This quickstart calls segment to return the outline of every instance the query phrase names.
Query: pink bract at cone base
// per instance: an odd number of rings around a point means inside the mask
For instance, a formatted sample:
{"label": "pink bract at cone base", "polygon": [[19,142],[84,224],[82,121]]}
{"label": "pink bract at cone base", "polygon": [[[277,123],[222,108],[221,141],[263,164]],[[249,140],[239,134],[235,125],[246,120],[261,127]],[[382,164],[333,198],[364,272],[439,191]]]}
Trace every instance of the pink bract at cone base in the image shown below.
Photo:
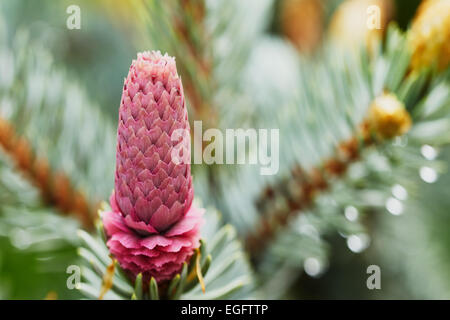
{"label": "pink bract at cone base", "polygon": [[175,275],[181,271],[184,262],[189,260],[195,249],[199,247],[200,233],[200,228],[204,222],[202,216],[205,209],[200,209],[192,205],[184,217],[178,221],[166,234],[156,234],[144,237],[136,235],[136,232],[126,224],[122,214],[116,203],[114,193],[110,199],[112,211],[104,212],[102,217],[105,230],[108,237],[107,245],[110,251],[119,262],[122,268],[130,272],[135,278],[140,272],[147,281],[153,276],[159,283],[163,281],[172,279]]}

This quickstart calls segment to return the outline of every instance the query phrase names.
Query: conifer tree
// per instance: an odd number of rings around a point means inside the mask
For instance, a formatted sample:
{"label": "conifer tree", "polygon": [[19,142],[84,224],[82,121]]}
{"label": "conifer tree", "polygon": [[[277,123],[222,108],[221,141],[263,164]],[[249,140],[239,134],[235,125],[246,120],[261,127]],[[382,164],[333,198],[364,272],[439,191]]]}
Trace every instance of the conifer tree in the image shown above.
{"label": "conifer tree", "polygon": [[[351,254],[358,255],[358,268],[380,263],[391,279],[377,298],[450,298],[448,217],[448,167],[450,135],[450,0],[423,0],[408,25],[397,26],[396,1],[356,0],[335,1],[285,0],[140,0],[113,6],[107,1],[81,1],[81,12],[96,12],[96,22],[87,17],[79,31],[55,32],[66,20],[66,3],[43,2],[38,19],[49,23],[41,25],[15,13],[35,11],[28,0],[0,3],[0,298],[185,299],[208,299],[291,298],[316,297],[309,289],[312,281],[323,285],[318,297],[338,298],[332,284],[351,278],[352,271],[341,267]],[[224,133],[230,129],[276,129],[280,140],[268,145],[268,156],[278,161],[275,174],[263,175],[259,164],[192,163],[191,153],[199,152],[203,157],[213,141],[194,131],[196,121],[201,121],[203,133],[212,128]],[[367,25],[368,6],[381,9],[380,29],[370,30]],[[233,148],[222,149],[223,160],[242,147],[248,161],[255,153],[239,138]],[[68,276],[80,270],[80,282]],[[186,134],[171,140],[178,129]],[[173,153],[181,139],[183,148]],[[176,163],[177,155],[188,161]],[[105,48],[101,56],[95,46]]]}

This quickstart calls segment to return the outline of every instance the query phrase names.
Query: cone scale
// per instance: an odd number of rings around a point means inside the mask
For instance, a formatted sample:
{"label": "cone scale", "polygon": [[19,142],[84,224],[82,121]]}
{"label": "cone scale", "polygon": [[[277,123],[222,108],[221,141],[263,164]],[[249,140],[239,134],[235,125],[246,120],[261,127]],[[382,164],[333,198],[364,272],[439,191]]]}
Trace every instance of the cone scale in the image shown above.
{"label": "cone scale", "polygon": [[[132,63],[128,75],[125,79],[119,113],[119,121],[117,135],[117,145],[115,187],[110,199],[112,210],[103,214],[103,221],[107,239],[107,246],[112,254],[133,279],[141,272],[146,281],[153,277],[159,282],[169,280],[182,269],[183,263],[189,260],[195,249],[199,247],[200,227],[203,222],[202,216],[203,210],[195,207],[192,202],[194,194],[191,174],[189,141],[181,141],[182,137],[172,140],[175,130],[190,131],[186,106],[181,80],[177,73],[175,59],[156,51],[140,53]],[[174,154],[190,161],[174,161]],[[180,142],[186,143],[187,147],[178,152]]]}

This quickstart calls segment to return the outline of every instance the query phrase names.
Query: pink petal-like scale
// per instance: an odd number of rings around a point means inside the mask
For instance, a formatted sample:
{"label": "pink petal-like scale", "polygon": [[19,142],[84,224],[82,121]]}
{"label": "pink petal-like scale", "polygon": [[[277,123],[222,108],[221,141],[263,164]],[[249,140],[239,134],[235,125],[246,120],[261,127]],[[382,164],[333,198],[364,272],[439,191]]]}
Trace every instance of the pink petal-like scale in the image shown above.
{"label": "pink petal-like scale", "polygon": [[200,234],[199,230],[204,221],[202,217],[204,210],[198,209],[193,204],[188,211],[169,232],[163,235],[155,234],[151,234],[143,237],[130,228],[126,222],[121,212],[115,211],[103,212],[103,218],[104,228],[108,238],[107,245],[110,251],[124,269],[128,270],[135,276],[141,272],[146,280],[153,276],[159,282],[170,279],[182,269],[183,263],[191,257],[194,251],[199,245]]}

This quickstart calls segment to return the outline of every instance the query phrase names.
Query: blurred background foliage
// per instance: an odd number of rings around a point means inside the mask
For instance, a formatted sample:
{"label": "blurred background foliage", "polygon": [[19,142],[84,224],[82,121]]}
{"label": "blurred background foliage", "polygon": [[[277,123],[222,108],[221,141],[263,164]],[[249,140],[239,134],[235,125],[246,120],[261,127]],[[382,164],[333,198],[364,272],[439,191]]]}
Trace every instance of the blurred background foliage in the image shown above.
{"label": "blurred background foliage", "polygon": [[[51,54],[51,65],[42,72],[61,75],[63,88],[47,84],[49,91],[60,89],[58,101],[47,105],[42,117],[52,119],[70,88],[76,88],[80,106],[73,105],[74,110],[62,114],[62,124],[60,144],[69,145],[52,152],[51,146],[40,145],[44,136],[37,135],[29,140],[37,151],[49,156],[51,165],[64,171],[77,189],[85,190],[92,204],[107,198],[112,187],[117,112],[124,78],[137,51],[159,49],[175,55],[182,74],[189,102],[190,120],[203,119],[210,125],[226,128],[275,126],[267,118],[295,104],[299,80],[293,70],[303,71],[310,58],[319,60],[326,56],[319,47],[328,43],[335,14],[342,0],[207,1],[207,15],[198,0],[193,7],[182,7],[190,1],[173,2],[102,0],[95,1],[83,0],[2,0],[0,4],[2,46],[13,50],[16,59],[21,46],[30,43],[32,54],[41,49]],[[414,154],[403,157],[397,167],[384,172],[395,177],[389,184],[382,187],[382,197],[375,193],[377,180],[370,172],[382,175],[385,157],[374,154],[363,158],[364,165],[376,167],[366,175],[361,188],[371,193],[369,198],[376,204],[358,212],[358,204],[341,206],[339,216],[327,215],[328,199],[318,204],[319,209],[309,211],[291,225],[304,235],[295,246],[285,246],[295,262],[268,254],[255,268],[261,275],[261,295],[269,298],[392,299],[450,299],[450,201],[449,196],[450,174],[445,171],[450,159],[449,146],[416,149]],[[42,202],[35,187],[14,170],[10,160],[2,154],[0,169],[0,299],[80,298],[77,292],[66,288],[66,266],[79,263],[75,248],[79,245],[75,231],[80,225],[77,219],[56,214],[58,210]],[[237,226],[245,245],[248,223],[241,223],[233,206],[241,206],[242,211],[251,210],[244,201],[236,201],[236,197],[252,197],[261,192],[269,181],[252,180],[252,171],[234,172],[233,168],[202,165],[194,168],[196,193],[204,202],[221,210],[226,220]],[[394,9],[389,15],[403,30],[407,30],[421,0],[385,1]],[[16,87],[10,91],[0,91],[1,107],[4,113],[26,99]],[[372,264],[380,265],[382,272],[382,290],[368,290],[366,267]],[[81,7],[82,26],[80,30],[68,30],[66,7],[74,4]],[[186,12],[192,18],[185,34],[169,19],[183,17]],[[33,136],[37,129],[29,129],[37,115],[17,129],[18,134]],[[0,55],[1,77],[5,77],[10,61],[4,49]],[[423,163],[432,159],[436,179],[430,179]],[[96,115],[85,121],[77,136],[77,120],[91,113]],[[330,110],[314,110],[309,116],[320,117],[335,107],[329,104]],[[17,86],[25,84],[29,76],[26,71],[17,79]],[[363,202],[361,193],[348,193],[355,203]],[[80,139],[92,126],[97,128],[90,138]],[[195,29],[203,24],[209,32],[203,33]],[[63,159],[55,160],[60,152],[73,161]],[[449,142],[449,132],[444,130],[443,139]],[[402,168],[411,166],[413,170],[402,174]],[[203,108],[214,110],[206,117]],[[304,82],[312,74],[303,72]],[[355,164],[352,172],[362,169]],[[289,130],[296,134],[296,128],[291,126]],[[26,41],[19,40],[26,33]]]}

